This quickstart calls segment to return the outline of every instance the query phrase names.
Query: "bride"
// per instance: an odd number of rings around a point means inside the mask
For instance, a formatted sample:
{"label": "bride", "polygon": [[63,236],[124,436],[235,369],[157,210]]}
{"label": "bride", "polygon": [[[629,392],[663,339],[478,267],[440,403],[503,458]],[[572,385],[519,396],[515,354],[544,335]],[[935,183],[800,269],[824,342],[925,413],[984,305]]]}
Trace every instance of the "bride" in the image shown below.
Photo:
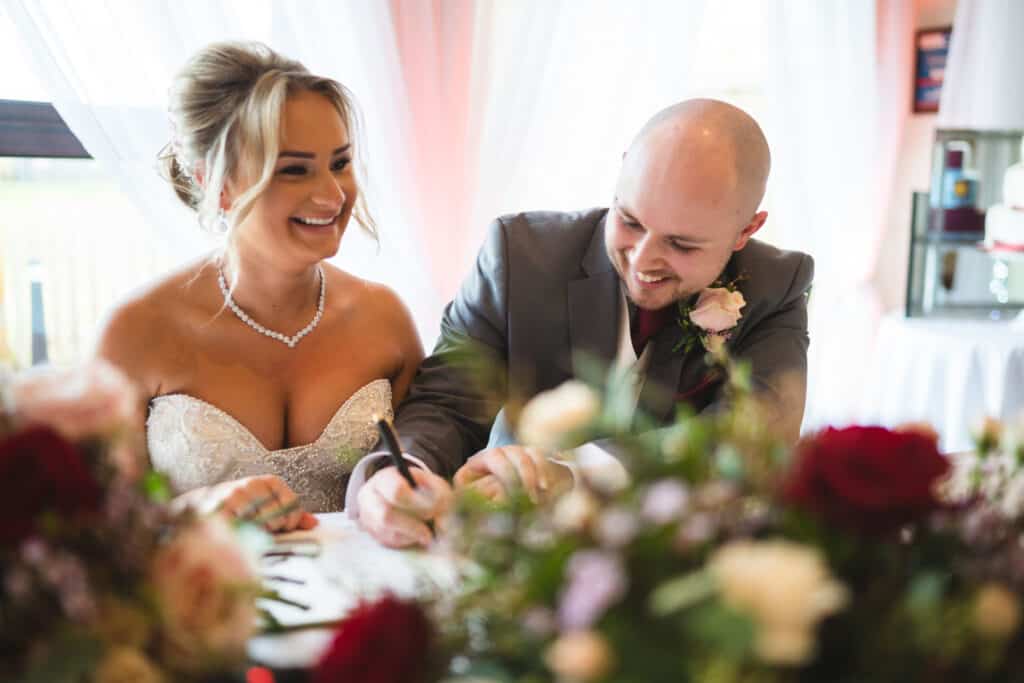
{"label": "bride", "polygon": [[[193,504],[263,521],[274,531],[314,526],[312,512],[341,510],[347,477],[356,461],[377,441],[372,415],[389,415],[406,392],[424,353],[406,308],[389,288],[359,279],[324,261],[335,255],[351,218],[376,238],[375,228],[360,194],[354,167],[356,120],[351,94],[337,81],[317,76],[260,44],[223,43],[209,46],[190,59],[171,89],[170,114],[174,138],[162,162],[179,198],[197,212],[201,224],[224,234],[224,249],[160,280],[115,310],[102,332],[98,353],[125,371],[142,393],[150,459]],[[430,490],[445,491],[444,481],[421,469],[416,478]]]}

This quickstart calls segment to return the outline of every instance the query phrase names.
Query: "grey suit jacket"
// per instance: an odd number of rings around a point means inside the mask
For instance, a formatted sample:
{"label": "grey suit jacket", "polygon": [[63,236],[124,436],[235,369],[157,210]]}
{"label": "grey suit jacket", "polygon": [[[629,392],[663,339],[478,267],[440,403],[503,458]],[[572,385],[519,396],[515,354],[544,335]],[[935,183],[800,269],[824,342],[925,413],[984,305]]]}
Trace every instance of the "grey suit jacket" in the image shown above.
{"label": "grey suit jacket", "polygon": [[[474,268],[444,313],[439,340],[433,352],[422,364],[407,397],[398,409],[396,424],[405,451],[425,461],[435,473],[450,477],[472,455],[486,446],[515,442],[501,406],[509,396],[529,397],[579,375],[579,351],[611,364],[618,348],[621,308],[620,281],[605,252],[604,227],[607,208],[573,213],[533,212],[500,217],[491,224]],[[746,300],[741,319],[728,344],[734,357],[750,359],[756,390],[778,393],[777,400],[791,402],[785,409],[802,415],[808,341],[806,303],[813,273],[813,261],[807,254],[783,251],[752,239],[745,248],[733,255],[724,274],[728,280],[743,273],[739,287]],[[686,355],[672,350],[682,335],[677,325],[669,325],[653,338],[646,380],[640,398],[640,407],[660,422],[671,420],[676,402],[686,401],[699,411],[721,397],[721,376],[707,367],[700,343]],[[488,380],[487,392],[466,374],[464,346],[468,342],[490,358],[497,370]],[[778,383],[786,373],[799,377],[799,394],[783,396]]]}

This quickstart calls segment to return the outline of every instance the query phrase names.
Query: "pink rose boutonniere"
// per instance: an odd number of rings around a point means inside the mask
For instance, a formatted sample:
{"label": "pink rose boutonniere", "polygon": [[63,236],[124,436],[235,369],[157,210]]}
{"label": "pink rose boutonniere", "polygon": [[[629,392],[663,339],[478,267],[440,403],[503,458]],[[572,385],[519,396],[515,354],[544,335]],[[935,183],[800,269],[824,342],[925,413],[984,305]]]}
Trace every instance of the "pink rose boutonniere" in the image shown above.
{"label": "pink rose boutonniere", "polygon": [[741,310],[746,304],[744,297],[735,287],[738,280],[723,285],[719,282],[712,283],[714,286],[702,290],[694,304],[679,302],[679,317],[678,322],[684,333],[683,337],[673,350],[689,352],[698,340],[709,353],[716,354],[721,352],[742,316]]}

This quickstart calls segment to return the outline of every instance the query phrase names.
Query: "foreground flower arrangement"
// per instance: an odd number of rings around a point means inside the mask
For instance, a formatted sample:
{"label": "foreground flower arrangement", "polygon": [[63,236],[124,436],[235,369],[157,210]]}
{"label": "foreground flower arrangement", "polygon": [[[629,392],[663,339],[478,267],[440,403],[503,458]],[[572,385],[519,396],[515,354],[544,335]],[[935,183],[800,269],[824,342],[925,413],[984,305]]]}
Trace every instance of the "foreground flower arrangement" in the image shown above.
{"label": "foreground flower arrangement", "polygon": [[[916,426],[897,431],[874,427],[827,429],[802,441],[792,452],[777,443],[745,385],[744,372],[723,359],[731,375],[732,409],[712,418],[681,414],[673,427],[632,437],[619,432],[632,482],[624,488],[583,480],[571,493],[545,506],[518,498],[500,506],[464,497],[448,538],[454,552],[473,560],[463,593],[430,606],[454,679],[501,681],[1011,681],[1024,679],[1024,636],[1020,627],[1024,564],[1022,452],[991,435],[977,459],[955,467],[938,451],[935,434]],[[616,397],[568,401],[567,415],[559,415],[549,396],[522,411],[530,440],[549,445],[570,434],[575,441],[616,432],[624,422],[608,411]],[[949,492],[954,481],[962,481],[956,497]],[[1007,495],[1019,502],[1008,510]]]}
{"label": "foreground flower arrangement", "polygon": [[26,385],[25,413],[17,419],[0,415],[0,479],[6,483],[0,506],[0,671],[22,681],[146,682],[192,680],[238,668],[245,662],[245,645],[258,625],[256,599],[260,589],[255,545],[242,542],[245,535],[218,515],[200,518],[187,511],[175,512],[167,505],[167,489],[159,477],[145,471],[137,438],[128,427],[134,405],[130,387],[108,366],[90,366],[66,375],[41,376]]}
{"label": "foreground flower arrangement", "polygon": [[[582,475],[572,492],[537,506],[521,495],[498,505],[465,495],[438,546],[467,561],[462,591],[418,604],[390,598],[360,606],[338,625],[333,641],[307,679],[320,683],[355,680],[382,683],[440,680],[488,682],[599,681],[849,682],[862,681],[1015,681],[1024,679],[1021,597],[1024,579],[1024,433],[990,421],[979,431],[977,453],[952,462],[938,452],[935,434],[922,426],[825,429],[789,450],[774,438],[762,407],[750,396],[746,371],[718,352],[729,379],[731,407],[713,416],[680,415],[672,427],[632,435],[620,384],[602,396],[578,382],[538,397],[519,414],[522,439],[557,451],[599,436],[616,436],[630,480]],[[110,383],[103,409],[83,410],[84,400],[46,402],[45,385],[34,403],[47,408],[19,421],[0,414],[0,476],[8,483],[0,508],[0,671],[28,681],[189,681],[243,668],[246,643],[258,626],[259,576],[252,548],[266,541],[215,516],[202,518],[168,507],[166,486],[143,467],[130,429],[130,388]],[[252,669],[248,680],[274,680],[271,671]]]}

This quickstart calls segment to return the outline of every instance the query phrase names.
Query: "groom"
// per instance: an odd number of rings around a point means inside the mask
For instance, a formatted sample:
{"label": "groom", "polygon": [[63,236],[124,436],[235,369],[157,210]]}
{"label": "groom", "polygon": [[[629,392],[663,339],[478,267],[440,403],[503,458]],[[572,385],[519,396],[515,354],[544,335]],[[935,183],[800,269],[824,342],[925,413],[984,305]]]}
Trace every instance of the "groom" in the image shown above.
{"label": "groom", "polygon": [[458,351],[468,341],[502,363],[503,373],[494,383],[503,401],[511,386],[527,397],[578,375],[579,351],[613,364],[632,366],[642,378],[639,407],[664,423],[672,418],[676,404],[684,401],[700,411],[723,400],[722,377],[707,366],[700,341],[687,352],[673,350],[680,340],[676,303],[690,300],[715,283],[734,283],[745,301],[726,344],[732,356],[751,362],[754,390],[774,404],[782,433],[795,441],[803,413],[808,340],[806,306],[814,265],[808,254],[782,251],[750,238],[764,225],[767,214],[759,210],[771,164],[768,146],[759,125],[743,111],[716,100],[688,100],[658,113],[646,124],[626,151],[611,208],[570,213],[534,212],[501,217],[491,225],[474,269],[444,313],[438,345],[424,362],[395,420],[419,487],[412,491],[394,467],[384,467],[363,483],[367,472],[383,463],[378,455],[367,456],[353,474],[346,500],[350,514],[383,543],[396,546],[430,542],[430,532],[424,522],[442,513],[452,497],[444,479],[454,476],[455,487],[474,487],[494,497],[520,485],[537,498],[566,473],[540,453],[517,445],[500,405],[479,393],[454,366]]}

